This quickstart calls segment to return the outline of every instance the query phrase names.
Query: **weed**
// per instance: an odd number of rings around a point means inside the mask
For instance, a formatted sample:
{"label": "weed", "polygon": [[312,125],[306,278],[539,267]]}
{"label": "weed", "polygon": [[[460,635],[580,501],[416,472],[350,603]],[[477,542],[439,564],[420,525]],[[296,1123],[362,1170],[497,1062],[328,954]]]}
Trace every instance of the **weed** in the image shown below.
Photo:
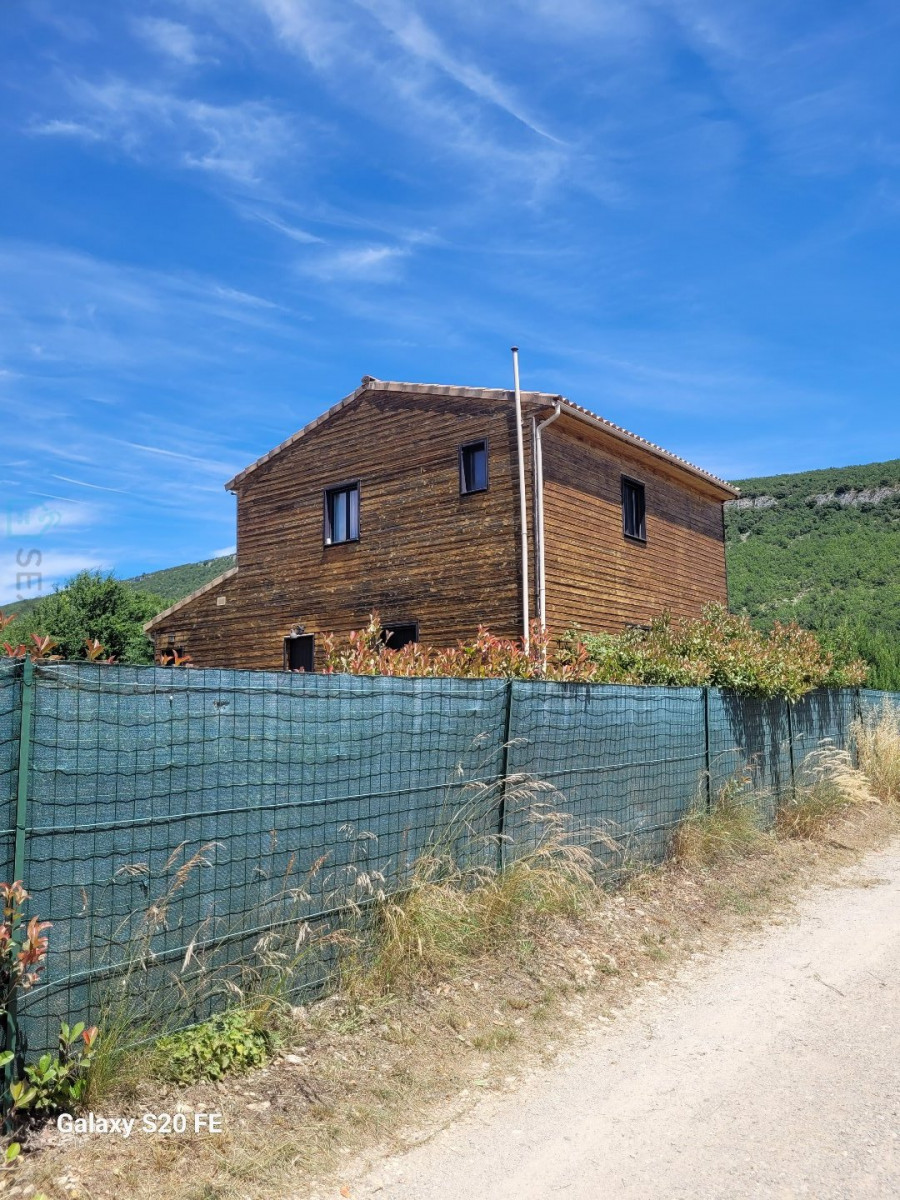
{"label": "weed", "polygon": [[883,802],[900,802],[900,712],[885,703],[881,709],[855,723],[853,732],[858,755],[859,767],[864,773],[875,796]]}
{"label": "weed", "polygon": [[500,1026],[484,1034],[473,1036],[471,1045],[476,1049],[484,1051],[491,1051],[500,1049],[511,1044],[517,1040],[517,1035],[515,1031],[505,1026]]}
{"label": "weed", "polygon": [[241,1073],[264,1064],[272,1054],[273,1038],[269,1031],[258,1026],[252,1015],[239,1008],[212,1017],[205,1022],[160,1040],[157,1045],[165,1060],[164,1076],[175,1082],[184,1084],[204,1079],[216,1081],[231,1073]]}
{"label": "weed", "polygon": [[[492,950],[514,938],[525,953],[534,940],[529,936],[538,921],[551,917],[572,917],[587,909],[596,888],[593,856],[588,848],[574,843],[565,829],[563,817],[546,804],[532,804],[528,814],[536,830],[532,848],[501,868],[486,863],[497,858],[494,850],[475,856],[476,866],[457,861],[451,850],[458,840],[451,834],[416,861],[408,885],[399,893],[378,896],[376,904],[358,928],[355,951],[342,965],[343,989],[357,1000],[447,977],[467,960]],[[518,799],[539,785],[518,779]],[[486,851],[496,839],[483,839]]]}
{"label": "weed", "polygon": [[824,742],[804,758],[797,771],[797,784],[793,793],[781,802],[776,811],[775,825],[777,833],[783,837],[816,838],[844,810],[854,805],[874,802],[867,775],[854,766],[849,752]]}
{"label": "weed", "polygon": [[27,1084],[27,1098],[21,1105],[39,1116],[51,1116],[59,1113],[76,1111],[83,1103],[87,1089],[91,1062],[97,1046],[98,1031],[96,1027],[86,1029],[82,1022],[71,1027],[63,1021],[60,1030],[57,1054],[43,1054],[35,1064],[25,1064],[24,1073]]}
{"label": "weed", "polygon": [[676,828],[670,842],[669,857],[677,865],[685,869],[705,869],[743,858],[761,849],[767,844],[768,836],[763,828],[761,796],[746,792],[748,780],[746,773],[728,780],[709,807],[701,800]]}

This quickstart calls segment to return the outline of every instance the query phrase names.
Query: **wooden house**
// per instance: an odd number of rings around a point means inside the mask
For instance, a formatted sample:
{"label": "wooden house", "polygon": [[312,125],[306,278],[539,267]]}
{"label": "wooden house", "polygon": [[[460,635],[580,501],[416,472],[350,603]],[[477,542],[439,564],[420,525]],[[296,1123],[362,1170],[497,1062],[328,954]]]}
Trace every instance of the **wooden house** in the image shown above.
{"label": "wooden house", "polygon": [[237,566],[160,614],[146,626],[159,654],[177,648],[199,666],[309,670],[321,665],[322,633],[346,636],[377,611],[394,647],[413,639],[439,647],[472,637],[481,623],[503,638],[519,639],[531,618],[560,633],[574,625],[594,632],[645,624],[660,611],[696,616],[708,601],[726,601],[723,504],[738,493],[730,484],[558,395],[521,392],[519,437],[513,391],[381,381],[367,376],[355,391],[225,484],[237,497]]}

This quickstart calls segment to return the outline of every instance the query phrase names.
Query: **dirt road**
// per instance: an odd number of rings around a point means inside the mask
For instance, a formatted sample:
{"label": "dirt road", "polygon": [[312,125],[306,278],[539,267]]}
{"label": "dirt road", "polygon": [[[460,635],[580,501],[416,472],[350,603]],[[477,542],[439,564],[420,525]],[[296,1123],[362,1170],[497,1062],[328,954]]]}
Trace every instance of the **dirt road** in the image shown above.
{"label": "dirt road", "polygon": [[656,995],[645,991],[623,1017],[585,1034],[555,1066],[537,1074],[515,1092],[487,1098],[475,1111],[412,1152],[382,1161],[366,1177],[350,1181],[347,1191],[356,1200],[520,1200],[739,1200],[743,1198],[895,1198],[900,1196],[900,847],[864,858],[837,887],[809,892],[788,924],[768,928],[755,941],[691,963]]}

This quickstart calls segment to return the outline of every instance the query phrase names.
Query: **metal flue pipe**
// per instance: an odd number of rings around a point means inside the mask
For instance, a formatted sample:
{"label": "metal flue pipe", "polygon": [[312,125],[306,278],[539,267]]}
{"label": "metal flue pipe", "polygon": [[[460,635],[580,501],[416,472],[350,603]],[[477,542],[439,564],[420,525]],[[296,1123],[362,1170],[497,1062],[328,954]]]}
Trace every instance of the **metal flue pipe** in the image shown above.
{"label": "metal flue pipe", "polygon": [[519,373],[518,348],[514,346],[512,350],[515,400],[515,414],[519,483],[520,543],[522,603],[523,644],[527,652],[530,648],[529,575],[528,566],[528,541],[526,487],[520,382]]}

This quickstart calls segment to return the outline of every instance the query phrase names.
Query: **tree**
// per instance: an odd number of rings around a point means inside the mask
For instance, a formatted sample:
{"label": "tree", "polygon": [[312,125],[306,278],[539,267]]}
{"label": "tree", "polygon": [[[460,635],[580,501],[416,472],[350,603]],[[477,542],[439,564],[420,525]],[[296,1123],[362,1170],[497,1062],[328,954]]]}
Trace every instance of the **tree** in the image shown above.
{"label": "tree", "polygon": [[27,625],[37,632],[52,636],[58,644],[56,652],[66,659],[84,659],[86,642],[96,639],[104,646],[106,654],[114,656],[121,663],[141,664],[153,662],[153,648],[143,629],[143,624],[161,609],[163,603],[158,597],[132,589],[109,574],[85,570],[76,575],[61,589],[40,601],[28,616]]}

